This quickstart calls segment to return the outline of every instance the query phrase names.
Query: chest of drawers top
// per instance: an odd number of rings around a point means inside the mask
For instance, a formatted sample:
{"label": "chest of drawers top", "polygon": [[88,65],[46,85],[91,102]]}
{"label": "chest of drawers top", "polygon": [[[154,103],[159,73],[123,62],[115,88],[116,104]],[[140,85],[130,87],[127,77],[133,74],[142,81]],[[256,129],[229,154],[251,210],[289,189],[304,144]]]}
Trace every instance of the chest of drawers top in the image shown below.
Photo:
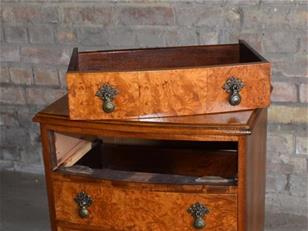
{"label": "chest of drawers top", "polygon": [[70,129],[85,129],[94,130],[90,133],[104,132],[106,134],[111,131],[113,135],[120,135],[125,132],[125,136],[131,136],[140,137],[149,136],[149,138],[156,136],[162,138],[165,136],[170,138],[167,139],[185,139],[194,140],[210,134],[217,135],[237,136],[242,135],[250,135],[256,124],[256,118],[262,109],[249,110],[236,112],[186,116],[167,117],[155,118],[138,118],[110,120],[85,120],[83,121],[70,119],[68,109],[68,96],[65,95],[40,112],[36,114],[32,121],[39,122],[43,125],[58,126],[64,126]]}

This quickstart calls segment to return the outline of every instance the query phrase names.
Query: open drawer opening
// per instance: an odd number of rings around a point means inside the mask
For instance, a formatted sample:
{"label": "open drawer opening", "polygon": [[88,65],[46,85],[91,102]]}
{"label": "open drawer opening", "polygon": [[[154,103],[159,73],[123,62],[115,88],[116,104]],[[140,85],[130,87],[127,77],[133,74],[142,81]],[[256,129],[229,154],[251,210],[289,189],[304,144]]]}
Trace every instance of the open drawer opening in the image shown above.
{"label": "open drawer opening", "polygon": [[82,137],[58,133],[54,133],[54,146],[56,158],[55,170],[63,171],[73,174],[84,174],[108,180],[150,183],[177,184],[188,184],[229,185],[237,185],[237,142],[204,142],[153,140],[132,139],[86,136]]}

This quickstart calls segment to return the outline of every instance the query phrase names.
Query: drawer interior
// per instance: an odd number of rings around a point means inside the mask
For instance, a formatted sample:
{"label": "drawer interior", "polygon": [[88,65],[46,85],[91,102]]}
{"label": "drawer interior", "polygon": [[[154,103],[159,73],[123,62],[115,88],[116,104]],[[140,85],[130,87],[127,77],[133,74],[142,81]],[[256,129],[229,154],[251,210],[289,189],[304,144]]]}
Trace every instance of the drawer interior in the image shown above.
{"label": "drawer interior", "polygon": [[85,136],[81,137],[66,134],[54,133],[55,170],[59,170],[69,172],[73,174],[86,174],[101,178],[113,180],[155,183],[184,184],[203,184],[226,185],[236,185],[237,181],[237,142],[203,142],[181,141],[151,140],[134,139]]}
{"label": "drawer interior", "polygon": [[70,63],[75,63],[74,67],[70,68],[71,71],[131,71],[144,70],[161,69],[178,68],[201,67],[215,65],[221,65],[241,63],[262,62],[263,58],[256,54],[247,44],[240,41],[240,44],[228,44],[218,45],[196,46],[178,47],[158,48],[136,49],[104,51],[92,51],[74,52]]}

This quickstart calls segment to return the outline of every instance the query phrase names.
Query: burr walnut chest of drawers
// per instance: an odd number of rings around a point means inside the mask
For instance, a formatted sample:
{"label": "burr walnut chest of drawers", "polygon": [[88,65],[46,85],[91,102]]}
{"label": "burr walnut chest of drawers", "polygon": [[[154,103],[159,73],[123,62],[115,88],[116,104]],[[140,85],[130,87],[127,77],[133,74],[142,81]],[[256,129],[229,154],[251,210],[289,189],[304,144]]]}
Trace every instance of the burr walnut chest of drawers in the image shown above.
{"label": "burr walnut chest of drawers", "polygon": [[33,120],[40,123],[41,134],[48,192],[51,224],[53,231],[189,231],[197,230],[212,231],[263,231],[264,209],[265,160],[266,124],[267,113],[266,109],[261,109],[215,114],[176,117],[154,118],[143,118],[116,120],[95,121],[69,120],[67,100],[66,95],[37,114]]}

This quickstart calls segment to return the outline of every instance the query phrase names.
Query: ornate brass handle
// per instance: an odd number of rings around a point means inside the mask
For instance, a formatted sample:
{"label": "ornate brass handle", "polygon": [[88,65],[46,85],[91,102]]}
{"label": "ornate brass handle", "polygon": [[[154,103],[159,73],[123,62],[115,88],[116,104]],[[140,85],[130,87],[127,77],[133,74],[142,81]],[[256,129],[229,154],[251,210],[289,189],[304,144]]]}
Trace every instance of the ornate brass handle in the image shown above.
{"label": "ornate brass handle", "polygon": [[118,93],[118,90],[109,84],[107,82],[100,87],[96,93],[96,96],[100,97],[103,102],[103,106],[102,107],[104,111],[104,112],[109,113],[113,112],[115,109],[115,104],[112,102],[115,97]]}
{"label": "ornate brass handle", "polygon": [[82,218],[87,218],[89,215],[88,207],[92,204],[92,200],[91,197],[84,192],[79,192],[74,199],[77,204],[78,204],[79,208],[79,216]]}
{"label": "ornate brass handle", "polygon": [[239,105],[241,101],[241,97],[239,93],[244,86],[245,86],[243,82],[239,79],[235,77],[231,77],[227,79],[223,87],[224,90],[228,93],[229,93],[229,103],[233,106]]}
{"label": "ornate brass handle", "polygon": [[209,209],[204,205],[198,202],[194,204],[187,210],[194,218],[195,219],[193,224],[194,228],[199,229],[203,229],[206,225],[204,219],[203,219],[205,215],[209,213]]}

